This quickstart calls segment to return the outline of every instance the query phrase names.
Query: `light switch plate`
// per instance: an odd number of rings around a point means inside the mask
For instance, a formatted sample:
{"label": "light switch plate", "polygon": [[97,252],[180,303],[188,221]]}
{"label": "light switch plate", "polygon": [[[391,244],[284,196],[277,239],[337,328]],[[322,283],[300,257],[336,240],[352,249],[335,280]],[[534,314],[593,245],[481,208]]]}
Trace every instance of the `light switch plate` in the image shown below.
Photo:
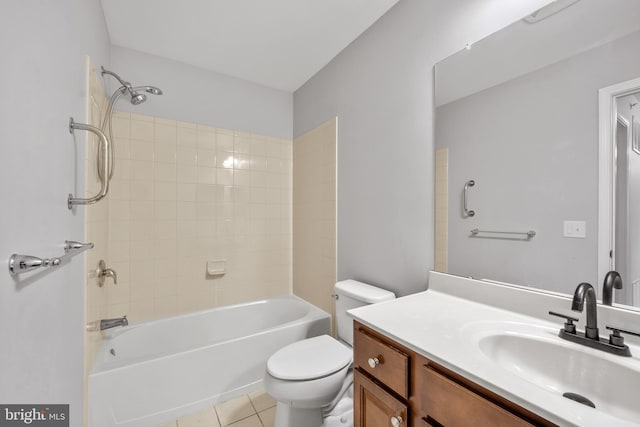
{"label": "light switch plate", "polygon": [[564,221],[564,237],[575,238],[586,238],[586,221]]}

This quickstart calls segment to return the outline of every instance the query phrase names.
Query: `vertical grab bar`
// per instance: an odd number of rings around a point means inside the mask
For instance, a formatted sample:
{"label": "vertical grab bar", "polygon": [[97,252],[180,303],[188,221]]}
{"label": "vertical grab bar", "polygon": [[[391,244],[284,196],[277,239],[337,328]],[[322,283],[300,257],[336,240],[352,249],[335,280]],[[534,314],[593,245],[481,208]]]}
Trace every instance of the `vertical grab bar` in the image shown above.
{"label": "vertical grab bar", "polygon": [[102,166],[101,188],[99,193],[93,197],[85,199],[73,197],[73,194],[69,194],[68,199],[68,209],[71,210],[74,205],[86,205],[96,203],[107,195],[109,187],[109,181],[108,179],[110,163],[109,155],[110,151],[110,142],[104,133],[96,127],[86,124],[74,122],[72,116],[69,121],[69,130],[72,135],[75,129],[84,130],[94,133],[100,139],[99,148],[102,152],[103,159]]}
{"label": "vertical grab bar", "polygon": [[469,187],[473,187],[475,185],[475,181],[474,180],[470,180],[465,183],[463,193],[463,212],[465,217],[472,217],[476,214],[474,210],[470,210],[467,208],[468,204],[468,191]]}

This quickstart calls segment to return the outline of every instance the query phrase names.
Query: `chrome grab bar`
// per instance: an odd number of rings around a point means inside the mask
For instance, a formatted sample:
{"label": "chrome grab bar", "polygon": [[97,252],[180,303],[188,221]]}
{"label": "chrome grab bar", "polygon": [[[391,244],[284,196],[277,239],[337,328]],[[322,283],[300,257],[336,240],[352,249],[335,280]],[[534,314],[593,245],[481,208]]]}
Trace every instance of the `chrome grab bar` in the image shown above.
{"label": "chrome grab bar", "polygon": [[54,258],[44,258],[44,259],[28,255],[12,254],[9,260],[9,269],[10,275],[14,276],[18,274],[28,272],[43,267],[52,267],[59,266],[65,258],[69,258],[75,255],[83,252],[94,247],[94,243],[83,243],[66,240],[64,248],[65,253],[63,256]]}
{"label": "chrome grab bar", "polygon": [[469,187],[473,187],[475,185],[475,181],[474,180],[470,180],[465,183],[463,193],[463,212],[465,217],[472,217],[476,214],[474,210],[470,210],[467,208],[468,204],[468,191]]}
{"label": "chrome grab bar", "polygon": [[96,203],[107,195],[109,187],[109,182],[108,178],[110,165],[110,160],[109,156],[110,150],[110,142],[104,133],[98,128],[91,125],[75,122],[71,116],[69,123],[69,130],[72,135],[75,129],[84,130],[94,133],[100,139],[99,148],[102,152],[102,156],[104,160],[101,165],[102,166],[101,185],[101,189],[99,193],[93,197],[85,199],[73,197],[73,195],[69,193],[68,200],[68,209],[72,209],[73,205],[86,205]]}
{"label": "chrome grab bar", "polygon": [[527,236],[525,237],[529,239],[532,238],[536,236],[536,232],[534,230],[530,230],[525,232],[500,231],[480,230],[476,228],[477,229],[471,229],[470,233],[474,236],[478,235],[480,233],[499,234],[520,235]]}

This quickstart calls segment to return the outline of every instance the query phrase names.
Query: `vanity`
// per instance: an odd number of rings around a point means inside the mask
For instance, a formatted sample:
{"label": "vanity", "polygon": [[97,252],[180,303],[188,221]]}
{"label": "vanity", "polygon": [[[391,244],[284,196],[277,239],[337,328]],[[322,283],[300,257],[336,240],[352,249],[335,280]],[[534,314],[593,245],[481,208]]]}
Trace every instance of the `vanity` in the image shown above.
{"label": "vanity", "polygon": [[[640,348],[636,337],[625,337],[632,355],[628,357],[611,354],[560,338],[563,321],[547,313],[551,311],[577,317],[577,331],[584,330],[586,313],[572,312],[570,296],[432,272],[429,278],[430,290],[395,300],[349,311],[354,319],[354,411],[355,427],[399,426],[630,426],[640,424],[640,409],[636,399],[640,396]],[[629,327],[640,322],[640,313],[625,309],[598,305],[600,336],[607,338],[606,326]]]}

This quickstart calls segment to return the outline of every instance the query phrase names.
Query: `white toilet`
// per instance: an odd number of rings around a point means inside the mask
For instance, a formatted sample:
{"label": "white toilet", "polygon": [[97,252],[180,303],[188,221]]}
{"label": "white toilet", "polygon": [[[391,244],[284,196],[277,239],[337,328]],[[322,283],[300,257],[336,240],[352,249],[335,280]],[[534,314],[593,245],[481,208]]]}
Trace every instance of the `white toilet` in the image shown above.
{"label": "white toilet", "polygon": [[[318,336],[293,343],[282,348],[272,355],[267,362],[267,371],[264,376],[264,386],[267,392],[277,400],[275,427],[321,427],[326,414],[338,406],[339,400],[345,395],[352,396],[352,367],[353,322],[346,312],[350,309],[393,299],[396,294],[376,287],[352,280],[345,280],[335,284],[337,331],[339,341],[328,335]],[[344,417],[345,427],[353,425],[352,417]]]}

